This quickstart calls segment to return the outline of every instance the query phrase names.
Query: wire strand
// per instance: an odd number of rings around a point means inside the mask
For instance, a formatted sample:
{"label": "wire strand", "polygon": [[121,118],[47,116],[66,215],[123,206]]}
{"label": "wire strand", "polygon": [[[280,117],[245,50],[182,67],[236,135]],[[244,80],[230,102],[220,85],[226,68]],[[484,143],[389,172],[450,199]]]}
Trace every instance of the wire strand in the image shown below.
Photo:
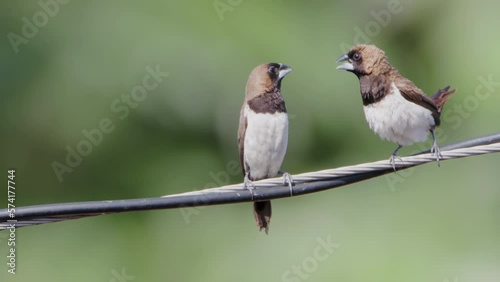
{"label": "wire strand", "polygon": [[[318,192],[343,186],[394,172],[393,168],[388,160],[373,162],[293,175],[294,183],[292,195],[288,186],[283,184],[283,178],[268,179],[254,182],[257,188],[251,191],[243,190],[243,183],[154,198],[64,203],[21,207],[15,208],[15,217],[6,209],[0,210],[0,230],[5,230],[15,225],[16,228],[114,213],[203,206],[278,199]],[[500,152],[500,132],[485,136],[459,142],[441,148],[442,161]],[[404,157],[396,161],[396,170],[401,170],[431,162],[436,162],[436,157],[427,151],[410,156]]]}

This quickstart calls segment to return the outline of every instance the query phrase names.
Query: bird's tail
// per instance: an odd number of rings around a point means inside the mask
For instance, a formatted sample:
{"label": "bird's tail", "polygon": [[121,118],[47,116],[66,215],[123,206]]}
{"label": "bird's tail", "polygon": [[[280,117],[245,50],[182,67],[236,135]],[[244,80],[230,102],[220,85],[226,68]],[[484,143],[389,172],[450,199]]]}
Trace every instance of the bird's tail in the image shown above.
{"label": "bird's tail", "polygon": [[454,89],[450,90],[450,86],[448,86],[446,87],[438,90],[431,99],[435,104],[437,107],[439,113],[441,113],[442,110],[445,103],[450,96],[454,93],[455,93],[456,89]]}
{"label": "bird's tail", "polygon": [[266,234],[268,234],[271,216],[272,209],[271,208],[271,202],[269,201],[264,201],[260,202],[254,202],[254,215],[259,231],[262,231],[262,229],[265,229]]}

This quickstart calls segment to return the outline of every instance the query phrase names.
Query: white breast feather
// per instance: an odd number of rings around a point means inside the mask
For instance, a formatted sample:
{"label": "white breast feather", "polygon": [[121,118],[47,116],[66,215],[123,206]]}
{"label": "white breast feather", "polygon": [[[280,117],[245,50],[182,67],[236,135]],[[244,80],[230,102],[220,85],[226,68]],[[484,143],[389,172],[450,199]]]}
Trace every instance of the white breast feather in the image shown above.
{"label": "white breast feather", "polygon": [[288,118],[287,113],[282,113],[266,114],[253,112],[247,105],[244,110],[244,114],[247,119],[247,126],[244,143],[244,161],[250,168],[251,177],[254,179],[259,179],[276,176],[283,161],[287,146],[288,136]]}
{"label": "white breast feather", "polygon": [[383,139],[388,140],[403,146],[411,145],[416,142],[422,142],[427,140],[430,130],[435,124],[431,111],[407,100],[401,95],[398,89],[393,82],[391,89],[392,94],[387,95],[381,100],[375,103],[370,104],[364,107],[365,116],[370,128]]}

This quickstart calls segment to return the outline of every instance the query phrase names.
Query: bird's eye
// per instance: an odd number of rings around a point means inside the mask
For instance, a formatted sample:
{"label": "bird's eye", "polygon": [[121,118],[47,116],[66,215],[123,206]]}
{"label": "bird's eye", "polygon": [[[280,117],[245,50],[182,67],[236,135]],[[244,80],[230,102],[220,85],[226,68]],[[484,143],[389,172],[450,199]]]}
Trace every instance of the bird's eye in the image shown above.
{"label": "bird's eye", "polygon": [[268,68],[268,72],[271,74],[275,74],[276,71],[276,67],[272,65]]}
{"label": "bird's eye", "polygon": [[353,60],[356,61],[360,61],[361,57],[361,54],[359,53],[354,53],[352,57]]}

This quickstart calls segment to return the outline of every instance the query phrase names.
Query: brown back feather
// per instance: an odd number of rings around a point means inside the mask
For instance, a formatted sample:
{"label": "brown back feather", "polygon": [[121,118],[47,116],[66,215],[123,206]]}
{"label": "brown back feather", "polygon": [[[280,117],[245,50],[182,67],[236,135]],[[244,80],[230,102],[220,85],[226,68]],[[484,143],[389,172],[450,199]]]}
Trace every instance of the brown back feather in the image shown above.
{"label": "brown back feather", "polygon": [[247,119],[244,115],[244,112],[245,104],[244,104],[241,110],[240,115],[240,120],[238,132],[238,144],[240,163],[243,175],[245,176],[246,174],[246,170],[244,160],[244,143],[246,130],[248,123]]}
{"label": "brown back feather", "polygon": [[406,78],[398,74],[398,75],[394,76],[394,82],[396,86],[399,90],[402,96],[407,100],[423,107],[431,111],[436,126],[440,126],[440,114],[439,110],[437,106],[431,98],[425,95],[423,91],[416,86],[413,82]]}

